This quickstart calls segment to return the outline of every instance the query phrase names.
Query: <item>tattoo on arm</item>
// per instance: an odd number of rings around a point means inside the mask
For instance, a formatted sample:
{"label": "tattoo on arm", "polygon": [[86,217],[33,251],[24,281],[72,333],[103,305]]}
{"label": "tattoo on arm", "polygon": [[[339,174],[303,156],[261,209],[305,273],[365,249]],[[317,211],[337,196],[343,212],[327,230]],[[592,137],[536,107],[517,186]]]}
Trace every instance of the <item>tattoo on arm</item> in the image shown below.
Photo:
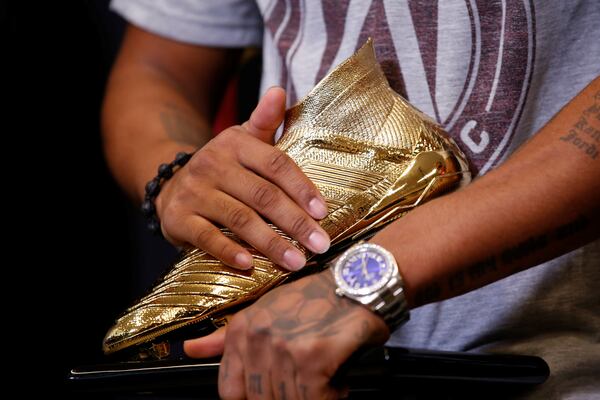
{"label": "tattoo on arm", "polygon": [[500,255],[500,265],[508,265],[525,257],[535,252],[543,249],[547,247],[549,241],[549,237],[546,233],[541,235],[529,238],[522,242],[512,247],[505,249]]}
{"label": "tattoo on arm", "polygon": [[[421,305],[441,300],[444,294],[460,292],[470,283],[476,283],[486,279],[489,276],[499,271],[503,267],[509,267],[514,263],[518,262],[524,258],[533,254],[550,246],[557,241],[563,240],[580,233],[589,227],[591,222],[588,218],[582,215],[570,222],[560,226],[548,233],[529,238],[521,242],[502,251],[496,255],[474,264],[449,276],[444,284],[434,283],[417,292],[415,296],[415,305]],[[519,269],[512,271],[517,273]]]}
{"label": "tattoo on arm", "polygon": [[576,147],[588,157],[594,160],[599,159],[600,144],[600,90],[593,97],[594,101],[582,112],[577,121],[565,135],[559,138],[562,142],[569,143]]}
{"label": "tattoo on arm", "polygon": [[591,222],[589,218],[583,215],[581,215],[573,220],[556,228],[548,233],[532,237],[524,241],[501,252],[495,262],[497,267],[502,266],[509,266],[514,263],[519,261],[528,256],[544,249],[556,242],[564,240],[582,232],[590,226]]}
{"label": "tattoo on arm", "polygon": [[[360,306],[355,304],[348,299],[335,295],[333,278],[329,272],[317,274],[307,279],[303,286],[294,286],[294,290],[282,292],[277,290],[273,291],[270,296],[263,297],[256,303],[263,305],[259,308],[262,312],[267,311],[272,319],[272,334],[280,336],[287,340],[298,338],[309,335],[324,337],[334,335],[339,332],[341,323],[349,318],[354,317],[353,310]],[[245,314],[248,319],[261,318],[254,312]],[[288,298],[296,298],[295,302],[289,302]]]}
{"label": "tattoo on arm", "polygon": [[165,132],[168,137],[179,143],[188,145],[201,146],[204,144],[202,132],[206,128],[203,128],[196,123],[176,105],[171,103],[165,103],[163,109],[160,113],[160,119]]}
{"label": "tattoo on arm", "polygon": [[589,219],[582,215],[573,221],[566,224],[560,226],[556,229],[555,234],[556,239],[563,240],[585,230],[591,223]]}

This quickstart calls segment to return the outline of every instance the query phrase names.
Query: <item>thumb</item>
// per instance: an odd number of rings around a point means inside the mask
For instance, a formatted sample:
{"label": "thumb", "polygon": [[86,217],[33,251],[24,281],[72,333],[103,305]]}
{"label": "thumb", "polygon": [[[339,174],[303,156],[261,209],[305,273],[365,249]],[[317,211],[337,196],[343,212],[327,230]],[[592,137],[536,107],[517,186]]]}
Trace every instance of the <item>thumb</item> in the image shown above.
{"label": "thumb", "polygon": [[250,134],[267,143],[272,144],[275,132],[285,117],[285,108],[286,94],[284,89],[280,87],[271,87],[263,96],[247,121],[242,126],[247,129]]}
{"label": "thumb", "polygon": [[217,356],[223,354],[225,337],[227,326],[220,328],[214,332],[207,336],[195,339],[187,340],[184,342],[183,349],[187,356],[194,358],[205,358]]}

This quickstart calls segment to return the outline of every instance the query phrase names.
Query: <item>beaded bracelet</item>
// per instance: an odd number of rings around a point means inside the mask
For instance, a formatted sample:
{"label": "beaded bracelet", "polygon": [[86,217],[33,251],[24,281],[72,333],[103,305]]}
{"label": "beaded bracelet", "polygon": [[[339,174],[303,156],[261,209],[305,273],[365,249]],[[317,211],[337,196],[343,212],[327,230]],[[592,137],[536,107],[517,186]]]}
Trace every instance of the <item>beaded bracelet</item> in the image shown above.
{"label": "beaded bracelet", "polygon": [[158,217],[156,211],[155,200],[159,193],[164,182],[171,178],[176,170],[173,170],[178,166],[177,170],[183,167],[190,159],[194,153],[179,152],[171,163],[167,164],[161,164],[158,168],[158,174],[145,185],[145,197],[140,209],[147,220],[147,226],[150,231],[155,234],[161,234],[161,229]]}

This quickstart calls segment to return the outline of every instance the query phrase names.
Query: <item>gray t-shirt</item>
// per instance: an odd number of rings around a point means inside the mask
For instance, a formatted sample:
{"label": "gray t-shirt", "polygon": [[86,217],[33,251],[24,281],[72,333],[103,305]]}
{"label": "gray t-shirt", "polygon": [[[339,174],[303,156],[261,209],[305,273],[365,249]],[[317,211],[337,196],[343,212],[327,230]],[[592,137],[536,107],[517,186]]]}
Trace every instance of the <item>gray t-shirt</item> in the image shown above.
{"label": "gray t-shirt", "polygon": [[[600,73],[600,0],[446,0],[437,2],[412,0],[153,0],[113,0],[112,7],[132,23],[152,32],[184,42],[219,47],[263,46],[262,89],[278,84],[287,89],[289,106],[301,98],[330,70],[360,47],[369,36],[374,37],[377,56],[393,88],[441,124],[464,150],[478,174],[483,174],[500,163],[545,124],[571,99]],[[410,322],[394,333],[389,344],[432,349],[530,354],[542,356],[551,366],[551,379],[531,394],[531,398],[600,399],[600,265],[600,240],[561,257],[459,297],[413,310]]]}

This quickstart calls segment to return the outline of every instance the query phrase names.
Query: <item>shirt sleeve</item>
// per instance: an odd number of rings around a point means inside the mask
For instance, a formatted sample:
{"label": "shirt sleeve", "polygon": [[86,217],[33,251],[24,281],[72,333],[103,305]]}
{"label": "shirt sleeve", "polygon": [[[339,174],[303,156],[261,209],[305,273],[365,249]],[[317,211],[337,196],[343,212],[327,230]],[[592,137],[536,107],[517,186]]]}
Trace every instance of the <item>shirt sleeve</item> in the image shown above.
{"label": "shirt sleeve", "polygon": [[119,14],[135,26],[164,37],[186,43],[217,47],[239,47],[260,46],[262,42],[263,26],[260,12],[254,0],[111,0],[111,9]]}

